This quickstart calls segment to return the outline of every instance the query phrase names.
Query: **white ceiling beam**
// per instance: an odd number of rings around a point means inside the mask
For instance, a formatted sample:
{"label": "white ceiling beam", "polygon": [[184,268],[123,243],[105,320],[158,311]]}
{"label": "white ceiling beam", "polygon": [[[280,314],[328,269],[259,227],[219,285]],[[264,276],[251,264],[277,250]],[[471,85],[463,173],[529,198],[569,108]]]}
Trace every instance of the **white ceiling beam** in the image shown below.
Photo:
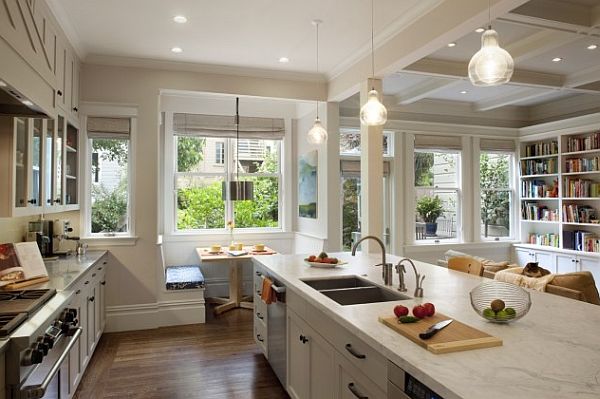
{"label": "white ceiling beam", "polygon": [[567,32],[550,30],[542,30],[517,41],[506,45],[505,48],[511,55],[516,63],[524,61],[541,55],[568,44],[580,38],[580,36],[576,34]]}
{"label": "white ceiling beam", "polygon": [[416,85],[401,93],[395,96],[396,98],[396,103],[400,105],[407,105],[428,97],[432,94],[442,89],[448,88],[459,84],[463,81],[460,80],[441,78],[431,78],[424,82]]}
{"label": "white ceiling beam", "polygon": [[596,82],[600,80],[600,65],[597,65],[582,71],[576,72],[567,76],[565,80],[565,86],[571,88],[575,88],[586,85]]}
{"label": "white ceiling beam", "polygon": [[500,20],[509,20],[528,23],[532,26],[543,27],[560,30],[582,32],[588,31],[594,25],[592,19],[592,8],[576,4],[563,2],[559,0],[532,0],[527,3],[513,10],[506,15],[501,17]]}
{"label": "white ceiling beam", "polygon": [[[375,63],[376,67],[375,76],[385,76],[401,70],[405,67],[427,56],[448,43],[464,36],[488,21],[488,3],[484,1],[462,0],[439,0],[429,11],[416,18],[377,47]],[[357,92],[361,83],[371,75],[371,56],[367,55],[353,64],[345,70],[330,79],[329,84],[328,97],[330,101],[340,101]],[[496,18],[527,2],[527,0],[492,0],[491,17]],[[364,23],[368,23],[367,17]]]}
{"label": "white ceiling beam", "polygon": [[555,90],[542,90],[538,88],[524,88],[516,92],[501,96],[497,96],[492,99],[479,101],[473,104],[473,110],[478,111],[488,111],[523,101],[529,100],[544,96],[553,92]]}

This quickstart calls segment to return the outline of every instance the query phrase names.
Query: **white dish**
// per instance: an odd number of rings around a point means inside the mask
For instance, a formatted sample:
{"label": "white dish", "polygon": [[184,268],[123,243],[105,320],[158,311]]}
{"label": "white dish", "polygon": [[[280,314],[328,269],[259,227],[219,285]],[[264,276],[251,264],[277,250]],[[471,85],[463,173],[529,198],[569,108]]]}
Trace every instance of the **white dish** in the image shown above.
{"label": "white dish", "polygon": [[348,263],[340,260],[339,259],[337,264],[333,264],[316,262],[311,262],[305,259],[305,263],[312,267],[319,268],[334,268],[341,265]]}

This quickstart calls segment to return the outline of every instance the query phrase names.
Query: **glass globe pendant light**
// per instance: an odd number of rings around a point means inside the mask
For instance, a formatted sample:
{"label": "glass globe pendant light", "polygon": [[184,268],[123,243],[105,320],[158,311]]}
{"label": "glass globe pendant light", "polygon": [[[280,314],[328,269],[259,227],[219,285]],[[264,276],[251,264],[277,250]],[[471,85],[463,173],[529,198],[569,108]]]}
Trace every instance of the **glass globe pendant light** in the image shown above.
{"label": "glass globe pendant light", "polygon": [[[307,136],[307,140],[310,144],[317,145],[322,143],[326,141],[328,135],[326,130],[323,126],[320,120],[319,115],[319,103],[317,100],[316,105],[316,118],[312,127],[308,132]],[[319,26],[323,21],[316,19],[311,22],[316,28],[316,66],[317,74],[319,71]]]}
{"label": "glass globe pendant light", "polygon": [[495,86],[504,84],[509,82],[514,72],[514,61],[510,54],[499,45],[498,34],[491,26],[490,7],[488,4],[488,14],[490,19],[490,23],[487,30],[483,32],[481,40],[482,45],[481,48],[471,59],[468,66],[468,76],[474,86]]}
{"label": "glass globe pendant light", "polygon": [[[360,119],[362,123],[368,126],[380,126],[385,124],[387,120],[387,111],[384,105],[380,102],[378,93],[373,86],[371,90],[368,94],[368,101],[361,107],[360,114]],[[374,78],[374,23],[373,0],[371,0],[371,47],[372,69],[372,78]]]}

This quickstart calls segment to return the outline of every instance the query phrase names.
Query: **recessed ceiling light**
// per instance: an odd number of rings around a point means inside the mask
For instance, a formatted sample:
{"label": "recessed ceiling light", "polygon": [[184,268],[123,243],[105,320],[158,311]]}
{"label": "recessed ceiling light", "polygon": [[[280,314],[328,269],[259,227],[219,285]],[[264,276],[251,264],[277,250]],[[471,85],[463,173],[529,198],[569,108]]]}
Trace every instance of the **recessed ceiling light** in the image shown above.
{"label": "recessed ceiling light", "polygon": [[183,24],[187,22],[187,18],[185,16],[181,15],[176,15],[178,16],[173,17],[173,21],[180,24]]}
{"label": "recessed ceiling light", "polygon": [[174,53],[182,53],[183,51],[183,49],[179,47],[174,47],[170,50]]}
{"label": "recessed ceiling light", "polygon": [[595,44],[592,44],[586,47],[588,48],[586,49],[590,50],[594,50],[598,48],[599,47]]}
{"label": "recessed ceiling light", "polygon": [[465,90],[463,90],[459,92],[461,93],[459,94],[465,94],[469,93]]}
{"label": "recessed ceiling light", "polygon": [[477,33],[481,33],[485,31],[485,29],[481,27],[479,28],[478,28],[474,31]]}
{"label": "recessed ceiling light", "polygon": [[288,63],[290,61],[288,57],[280,57],[279,60],[280,63]]}
{"label": "recessed ceiling light", "polygon": [[560,57],[556,57],[551,60],[554,62],[559,62],[563,60],[564,59]]}
{"label": "recessed ceiling light", "polygon": [[5,82],[1,81],[0,82],[0,87],[7,87],[7,84]]}
{"label": "recessed ceiling light", "polygon": [[450,47],[455,47],[456,45],[456,43],[455,42],[451,42],[450,44],[449,42],[447,46]]}
{"label": "recessed ceiling light", "polygon": [[22,100],[22,102],[23,104],[28,106],[32,106],[34,104],[31,101],[27,100]]}

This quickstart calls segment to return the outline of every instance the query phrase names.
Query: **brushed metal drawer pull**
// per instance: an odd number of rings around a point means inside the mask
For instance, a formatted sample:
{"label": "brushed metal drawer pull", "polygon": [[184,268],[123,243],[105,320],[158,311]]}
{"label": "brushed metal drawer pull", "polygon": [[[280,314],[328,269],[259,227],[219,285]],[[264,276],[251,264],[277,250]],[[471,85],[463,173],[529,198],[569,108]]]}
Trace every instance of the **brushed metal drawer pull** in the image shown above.
{"label": "brushed metal drawer pull", "polygon": [[355,357],[359,359],[365,359],[366,357],[366,355],[358,353],[353,349],[351,344],[346,344],[345,347],[346,350]]}
{"label": "brushed metal drawer pull", "polygon": [[349,383],[348,386],[348,388],[355,397],[361,399],[368,399],[368,396],[365,396],[360,393],[357,389],[354,383]]}
{"label": "brushed metal drawer pull", "polygon": [[85,285],[89,284],[89,281],[85,281],[84,283]]}
{"label": "brushed metal drawer pull", "polygon": [[262,320],[265,318],[260,314],[262,313],[258,312],[256,314],[259,319]]}
{"label": "brushed metal drawer pull", "polygon": [[255,272],[256,276],[257,276],[261,277],[262,275],[263,274],[259,271],[257,271]]}
{"label": "brushed metal drawer pull", "polygon": [[75,295],[79,295],[81,292],[81,290],[77,290],[75,294]]}
{"label": "brushed metal drawer pull", "polygon": [[260,337],[262,336],[259,334],[257,334],[256,337],[258,341],[263,342],[264,342],[264,339]]}

